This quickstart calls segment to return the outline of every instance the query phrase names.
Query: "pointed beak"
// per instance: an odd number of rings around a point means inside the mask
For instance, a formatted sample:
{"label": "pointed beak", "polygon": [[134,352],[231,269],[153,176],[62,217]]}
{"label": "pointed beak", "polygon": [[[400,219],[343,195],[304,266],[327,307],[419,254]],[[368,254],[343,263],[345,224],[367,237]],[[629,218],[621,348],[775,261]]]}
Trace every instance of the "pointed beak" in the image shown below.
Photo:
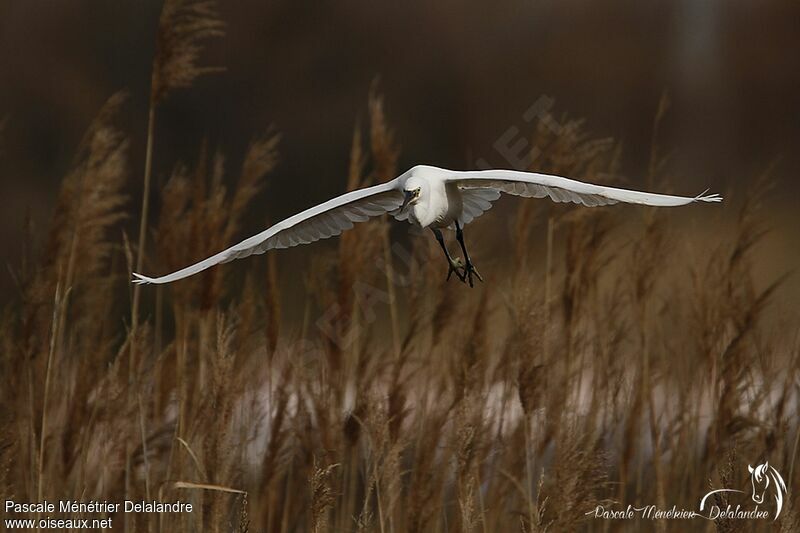
{"label": "pointed beak", "polygon": [[404,191],[405,198],[400,208],[400,213],[403,213],[411,200],[414,198],[414,193],[411,191]]}

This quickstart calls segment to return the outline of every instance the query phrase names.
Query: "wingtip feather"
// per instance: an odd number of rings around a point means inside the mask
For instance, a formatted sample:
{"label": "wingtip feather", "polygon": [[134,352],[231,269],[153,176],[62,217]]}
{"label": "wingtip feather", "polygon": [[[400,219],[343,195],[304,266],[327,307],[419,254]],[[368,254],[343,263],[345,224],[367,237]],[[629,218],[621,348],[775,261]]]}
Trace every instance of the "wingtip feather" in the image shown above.
{"label": "wingtip feather", "polygon": [[722,202],[723,198],[720,194],[708,194],[708,189],[693,199],[696,201],[707,202],[711,203]]}
{"label": "wingtip feather", "polygon": [[132,272],[133,278],[132,280],[131,280],[133,284],[150,284],[154,282],[155,281],[151,278],[147,277],[134,272],[133,274]]}

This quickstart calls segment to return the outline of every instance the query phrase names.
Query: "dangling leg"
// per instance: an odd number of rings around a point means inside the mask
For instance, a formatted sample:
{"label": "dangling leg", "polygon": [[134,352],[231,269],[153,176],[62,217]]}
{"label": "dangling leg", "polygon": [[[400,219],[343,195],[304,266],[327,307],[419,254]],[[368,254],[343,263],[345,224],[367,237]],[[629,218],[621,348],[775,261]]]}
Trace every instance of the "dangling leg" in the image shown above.
{"label": "dangling leg", "polygon": [[470,287],[473,287],[473,274],[477,277],[479,281],[483,282],[483,279],[472,263],[468,254],[463,238],[463,233],[460,225],[457,220],[455,223],[456,227],[456,236],[463,252],[466,264],[464,267],[464,277],[468,278]]}
{"label": "dangling leg", "polygon": [[454,272],[463,283],[466,279],[465,275],[459,272],[458,270],[464,268],[460,258],[453,259],[449,253],[445,244],[441,231],[435,228],[431,228],[447,259],[449,264],[449,268],[447,278],[448,282]]}

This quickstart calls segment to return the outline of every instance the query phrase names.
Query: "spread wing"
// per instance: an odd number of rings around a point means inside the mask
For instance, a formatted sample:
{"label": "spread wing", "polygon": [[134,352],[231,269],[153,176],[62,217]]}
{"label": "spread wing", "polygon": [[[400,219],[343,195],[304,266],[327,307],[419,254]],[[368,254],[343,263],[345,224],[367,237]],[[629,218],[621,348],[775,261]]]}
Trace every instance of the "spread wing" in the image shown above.
{"label": "spread wing", "polygon": [[272,249],[286,248],[309,243],[341,234],[345,230],[352,228],[354,224],[385,213],[394,212],[401,206],[404,198],[401,183],[401,177],[386,183],[350,192],[308,209],[276,224],[266,230],[206,259],[182,269],[164,276],[153,278],[134,273],[134,283],[146,284],[150,283],[163,284],[186,278],[216,265],[255,254],[261,254]]}
{"label": "spread wing", "polygon": [[[540,198],[549,197],[556,202],[571,202],[588,206],[597,206],[614,204],[620,202],[664,207],[685,205],[695,202],[720,202],[723,198],[716,194],[706,195],[706,193],[693,197],[686,197],[658,194],[597,185],[552,175],[508,170],[486,170],[484,171],[449,171],[444,180],[457,183],[464,193],[472,189],[485,189],[498,191],[518,196]],[[489,208],[491,204],[480,212]]]}

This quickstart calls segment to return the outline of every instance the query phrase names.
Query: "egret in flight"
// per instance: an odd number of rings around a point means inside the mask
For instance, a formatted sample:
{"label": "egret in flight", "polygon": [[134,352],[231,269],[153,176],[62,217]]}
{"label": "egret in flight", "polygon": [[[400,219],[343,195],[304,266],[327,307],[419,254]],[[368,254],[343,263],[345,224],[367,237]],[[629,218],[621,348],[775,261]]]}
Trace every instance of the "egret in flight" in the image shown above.
{"label": "egret in flight", "polygon": [[[286,219],[260,233],[197,263],[161,277],[149,277],[133,272],[133,282],[143,284],[165,284],[191,276],[216,265],[270,250],[292,247],[335,236],[372,217],[388,214],[399,220],[406,220],[422,228],[430,228],[442,249],[449,265],[447,280],[455,273],[460,280],[473,286],[473,277],[483,281],[471,260],[464,241],[463,228],[490,208],[502,193],[529,198],[549,197],[556,202],[571,202],[591,207],[614,204],[620,202],[663,207],[680,206],[696,202],[720,202],[723,198],[716,194],[683,197],[628,190],[591,184],[553,175],[507,170],[455,171],[419,164],[389,182],[349,192]],[[464,258],[453,257],[446,246],[441,230],[454,227]]]}

